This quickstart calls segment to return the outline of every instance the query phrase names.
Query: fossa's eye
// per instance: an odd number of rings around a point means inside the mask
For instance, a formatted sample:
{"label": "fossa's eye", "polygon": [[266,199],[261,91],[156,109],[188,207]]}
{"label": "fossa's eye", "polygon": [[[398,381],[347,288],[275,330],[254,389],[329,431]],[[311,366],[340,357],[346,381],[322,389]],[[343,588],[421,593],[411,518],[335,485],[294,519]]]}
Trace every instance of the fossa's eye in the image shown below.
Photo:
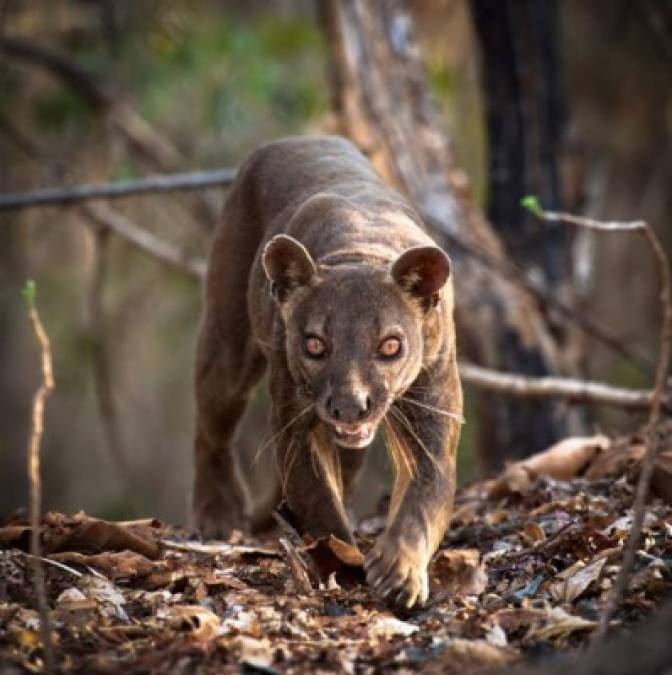
{"label": "fossa's eye", "polygon": [[402,343],[399,337],[388,337],[381,342],[378,348],[378,353],[379,357],[389,360],[399,357],[402,351]]}
{"label": "fossa's eye", "polygon": [[323,358],[327,353],[327,347],[323,339],[313,335],[309,335],[304,340],[304,351],[310,358],[317,359]]}

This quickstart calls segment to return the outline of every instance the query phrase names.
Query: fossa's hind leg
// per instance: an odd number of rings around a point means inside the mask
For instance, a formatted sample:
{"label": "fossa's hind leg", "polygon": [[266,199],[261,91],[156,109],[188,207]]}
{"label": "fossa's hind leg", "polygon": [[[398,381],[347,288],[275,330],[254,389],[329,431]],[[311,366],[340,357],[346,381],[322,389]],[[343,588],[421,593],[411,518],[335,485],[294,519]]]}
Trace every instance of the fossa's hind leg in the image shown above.
{"label": "fossa's hind leg", "polygon": [[236,431],[252,391],[264,370],[265,361],[257,350],[238,351],[238,358],[231,358],[236,349],[223,347],[212,360],[199,363],[201,374],[197,382],[197,415],[195,445],[195,473],[193,497],[193,513],[196,526],[205,538],[220,538],[228,536],[234,527],[244,527],[246,514],[244,492],[237,475],[237,464],[233,446]]}
{"label": "fossa's hind leg", "polygon": [[226,204],[223,223],[214,240],[209,263],[205,313],[199,333],[195,377],[196,401],[195,468],[193,498],[193,514],[196,525],[204,537],[226,537],[234,527],[241,527],[245,524],[246,508],[243,490],[237,475],[236,459],[232,446],[239,423],[252,392],[265,369],[265,360],[253,338],[247,303],[248,280],[259,243],[256,225],[240,215],[245,213],[240,203],[241,187],[233,187]]}

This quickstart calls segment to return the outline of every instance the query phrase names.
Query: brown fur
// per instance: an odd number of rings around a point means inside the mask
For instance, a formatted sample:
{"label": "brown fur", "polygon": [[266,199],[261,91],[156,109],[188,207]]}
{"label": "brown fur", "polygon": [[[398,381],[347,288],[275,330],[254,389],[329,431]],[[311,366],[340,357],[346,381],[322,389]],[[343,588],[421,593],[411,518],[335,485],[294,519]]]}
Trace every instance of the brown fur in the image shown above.
{"label": "brown fur", "polygon": [[[455,483],[455,454],[463,401],[456,362],[452,283],[447,258],[425,233],[415,212],[400,195],[384,185],[363,155],[349,142],[337,137],[288,138],[258,149],[246,162],[229,194],[211,252],[207,282],[205,312],[199,337],[196,372],[197,421],[195,447],[194,515],[204,536],[224,536],[245,521],[246,510],[231,451],[235,431],[254,386],[269,364],[276,465],[283,496],[303,530],[316,537],[330,534],[353,541],[345,506],[373,431],[382,423],[396,474],[387,526],[367,558],[367,579],[379,592],[409,606],[427,599],[427,566],[449,522]],[[383,358],[382,344],[401,347],[399,358]],[[326,349],[318,358],[307,350]]]}

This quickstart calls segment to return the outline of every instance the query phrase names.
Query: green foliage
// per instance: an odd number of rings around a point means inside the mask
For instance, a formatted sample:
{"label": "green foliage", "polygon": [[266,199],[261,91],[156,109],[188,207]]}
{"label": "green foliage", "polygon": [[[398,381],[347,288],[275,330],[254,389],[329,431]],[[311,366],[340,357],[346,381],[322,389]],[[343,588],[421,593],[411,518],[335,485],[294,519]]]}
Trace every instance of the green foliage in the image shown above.
{"label": "green foliage", "polygon": [[34,280],[28,279],[25,283],[22,289],[22,296],[28,308],[34,307],[36,298],[37,288]]}
{"label": "green foliage", "polygon": [[[246,151],[247,139],[258,139],[297,131],[328,108],[325,88],[320,35],[314,23],[307,18],[247,20],[232,20],[217,13],[177,25],[165,26],[158,25],[141,45],[134,43],[127,46],[123,58],[123,68],[143,114],[164,128],[192,128],[202,144],[210,134],[216,134],[216,141],[212,145],[220,150],[231,144],[230,153],[234,156]],[[150,53],[139,54],[140,48]]]}
{"label": "green foliage", "polygon": [[533,195],[528,195],[523,197],[520,202],[521,206],[530,212],[534,215],[539,218],[544,218],[544,211],[539,202],[538,198]]}

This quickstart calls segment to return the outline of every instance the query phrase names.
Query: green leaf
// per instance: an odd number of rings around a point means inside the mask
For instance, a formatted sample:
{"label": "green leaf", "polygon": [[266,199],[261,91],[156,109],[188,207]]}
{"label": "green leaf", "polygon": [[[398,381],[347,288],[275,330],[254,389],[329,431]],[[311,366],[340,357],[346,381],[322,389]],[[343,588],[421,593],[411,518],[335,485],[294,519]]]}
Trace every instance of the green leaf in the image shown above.
{"label": "green leaf", "polygon": [[27,306],[31,308],[35,305],[36,291],[37,293],[36,285],[35,281],[31,279],[27,279],[25,283],[22,290],[22,295]]}
{"label": "green leaf", "polygon": [[544,211],[539,202],[538,198],[533,195],[527,195],[521,199],[520,203],[522,207],[526,209],[539,218],[544,218]]}

